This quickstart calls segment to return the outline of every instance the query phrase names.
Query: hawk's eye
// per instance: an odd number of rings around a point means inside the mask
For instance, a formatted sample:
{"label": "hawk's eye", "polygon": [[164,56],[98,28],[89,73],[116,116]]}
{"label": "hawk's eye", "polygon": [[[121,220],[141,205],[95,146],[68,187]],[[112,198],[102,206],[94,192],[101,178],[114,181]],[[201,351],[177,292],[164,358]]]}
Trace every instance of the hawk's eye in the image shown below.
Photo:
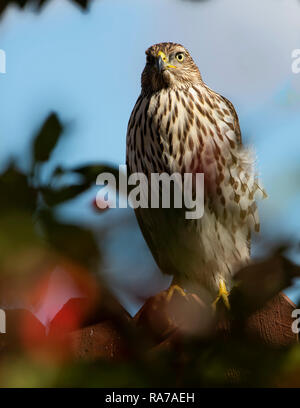
{"label": "hawk's eye", "polygon": [[185,57],[184,58],[184,53],[180,52],[176,54],[176,58],[179,62],[183,62],[183,61]]}

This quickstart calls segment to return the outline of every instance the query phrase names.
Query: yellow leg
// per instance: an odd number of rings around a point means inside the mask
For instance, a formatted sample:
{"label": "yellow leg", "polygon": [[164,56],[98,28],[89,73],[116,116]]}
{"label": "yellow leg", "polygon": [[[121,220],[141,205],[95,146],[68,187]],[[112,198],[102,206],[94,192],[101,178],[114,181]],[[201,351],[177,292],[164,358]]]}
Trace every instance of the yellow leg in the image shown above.
{"label": "yellow leg", "polygon": [[219,292],[217,297],[213,303],[212,305],[214,310],[216,309],[216,306],[219,300],[222,299],[226,308],[229,310],[230,310],[229,296],[229,293],[226,287],[225,281],[221,279],[219,283]]}
{"label": "yellow leg", "polygon": [[186,294],[182,288],[178,285],[177,284],[172,284],[168,290],[167,298],[166,301],[169,302],[172,298],[174,294],[175,291],[178,291],[182,296],[186,296]]}

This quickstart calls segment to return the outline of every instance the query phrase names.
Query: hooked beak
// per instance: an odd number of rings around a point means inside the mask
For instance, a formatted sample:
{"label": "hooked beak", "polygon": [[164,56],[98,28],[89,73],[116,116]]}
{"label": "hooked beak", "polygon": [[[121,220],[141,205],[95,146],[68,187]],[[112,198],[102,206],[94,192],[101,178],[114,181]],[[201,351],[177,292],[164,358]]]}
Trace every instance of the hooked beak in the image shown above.
{"label": "hooked beak", "polygon": [[170,68],[176,68],[175,66],[168,64],[168,59],[166,55],[161,51],[159,51],[158,55],[157,53],[156,65],[158,72],[161,73],[167,69]]}
{"label": "hooked beak", "polygon": [[158,56],[156,62],[156,67],[159,73],[162,73],[165,69],[166,68],[162,56]]}

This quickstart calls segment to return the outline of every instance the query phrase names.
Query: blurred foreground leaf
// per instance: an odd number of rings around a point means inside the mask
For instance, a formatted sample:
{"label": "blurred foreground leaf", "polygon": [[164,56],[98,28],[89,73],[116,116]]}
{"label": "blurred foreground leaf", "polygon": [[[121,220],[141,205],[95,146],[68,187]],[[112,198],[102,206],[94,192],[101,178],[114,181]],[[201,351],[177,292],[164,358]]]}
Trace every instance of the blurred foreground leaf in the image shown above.
{"label": "blurred foreground leaf", "polygon": [[241,269],[235,276],[236,285],[232,290],[230,296],[230,301],[235,315],[246,316],[252,313],[256,310],[262,307],[271,299],[280,292],[292,285],[293,279],[300,276],[300,266],[295,264],[286,257],[284,253],[286,248],[284,246],[273,250],[275,251],[269,258],[259,262],[251,264]]}
{"label": "blurred foreground leaf", "polygon": [[56,114],[51,113],[45,122],[42,126],[35,139],[33,147],[34,159],[35,162],[44,162],[48,160],[59,139],[62,132],[63,128]]}
{"label": "blurred foreground leaf", "polygon": [[28,177],[18,169],[14,163],[11,163],[2,175],[0,175],[0,209],[2,212],[6,210],[10,210],[14,208],[25,210],[32,212],[36,206],[37,192],[34,188],[29,185]]}
{"label": "blurred foreground leaf", "polygon": [[79,185],[75,185],[63,187],[57,190],[49,188],[42,188],[41,191],[44,199],[47,205],[52,206],[54,206],[75,198],[80,194],[85,191],[90,187],[90,184],[83,184]]}
{"label": "blurred foreground leaf", "polygon": [[[32,5],[39,9],[47,3],[51,1],[49,0],[1,0],[0,5],[0,15],[1,15],[8,5],[17,5],[22,8],[23,8],[27,5]],[[89,4],[92,0],[71,0],[74,4],[79,5],[82,9],[86,9]]]}
{"label": "blurred foreground leaf", "polygon": [[[41,170],[50,157],[63,131],[63,126],[55,113],[51,113],[34,139],[32,150],[33,163],[31,171],[26,173],[17,168],[16,164],[12,161],[0,176],[0,263],[2,267],[2,272],[11,269],[14,276],[14,269],[22,273],[22,263],[16,261],[23,259],[25,276],[28,272],[29,266],[35,264],[28,261],[28,257],[35,259],[42,259],[44,247],[53,248],[62,254],[92,268],[99,264],[100,258],[99,248],[91,231],[85,228],[61,222],[56,218],[54,210],[55,206],[75,198],[95,184],[98,173],[104,171],[110,171],[117,175],[116,169],[99,164],[80,166],[74,169],[66,170],[61,165],[57,166],[49,180],[41,180]],[[66,176],[66,180],[74,180],[73,175],[80,179],[76,184],[67,184],[61,187],[61,178]]]}
{"label": "blurred foreground leaf", "polygon": [[107,165],[95,164],[91,164],[93,165],[82,166],[76,167],[72,169],[72,172],[79,174],[84,177],[86,183],[95,183],[98,175],[102,173],[109,173],[115,176],[115,177],[118,182],[119,175],[119,171],[117,168]]}
{"label": "blurred foreground leaf", "polygon": [[55,218],[52,212],[48,211],[41,211],[40,217],[46,239],[52,246],[63,254],[80,263],[91,268],[95,266],[99,260],[100,257],[99,248],[92,232],[85,228],[60,222]]}

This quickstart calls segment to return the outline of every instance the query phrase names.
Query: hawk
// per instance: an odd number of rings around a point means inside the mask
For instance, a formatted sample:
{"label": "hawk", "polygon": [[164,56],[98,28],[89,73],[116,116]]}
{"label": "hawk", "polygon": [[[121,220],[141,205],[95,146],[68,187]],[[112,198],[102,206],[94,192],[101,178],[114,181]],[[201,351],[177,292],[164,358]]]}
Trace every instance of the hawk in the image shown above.
{"label": "hawk", "polygon": [[149,178],[152,173],[204,173],[204,214],[201,219],[193,220],[185,219],[185,211],[175,208],[136,208],[135,212],[140,228],[157,264],[163,273],[174,275],[169,294],[177,289],[185,294],[184,290],[192,290],[196,293],[201,293],[202,298],[216,302],[221,298],[229,308],[228,298],[233,282],[232,277],[244,265],[249,262],[251,230],[259,231],[259,220],[256,202],[256,192],[264,193],[255,174],[253,152],[242,144],[241,133],[237,114],[231,102],[208,87],[203,81],[199,70],[188,51],[181,44],[171,43],[162,43],[151,46],[146,52],[146,63],[141,80],[141,93],[132,112],[128,125],[126,162],[129,173],[142,172]]}

